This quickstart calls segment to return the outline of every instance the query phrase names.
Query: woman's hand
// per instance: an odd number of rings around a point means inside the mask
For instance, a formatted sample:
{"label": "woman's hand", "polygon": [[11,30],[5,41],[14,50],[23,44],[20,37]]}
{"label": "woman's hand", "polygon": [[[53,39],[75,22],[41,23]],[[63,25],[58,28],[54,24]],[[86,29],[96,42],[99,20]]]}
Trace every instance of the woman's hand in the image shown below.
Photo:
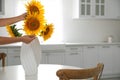
{"label": "woman's hand", "polygon": [[28,13],[24,13],[20,15],[19,14],[19,18],[22,20],[24,20],[26,18],[27,14]]}
{"label": "woman's hand", "polygon": [[35,35],[27,35],[20,37],[22,42],[26,43],[27,45],[29,43],[36,38]]}

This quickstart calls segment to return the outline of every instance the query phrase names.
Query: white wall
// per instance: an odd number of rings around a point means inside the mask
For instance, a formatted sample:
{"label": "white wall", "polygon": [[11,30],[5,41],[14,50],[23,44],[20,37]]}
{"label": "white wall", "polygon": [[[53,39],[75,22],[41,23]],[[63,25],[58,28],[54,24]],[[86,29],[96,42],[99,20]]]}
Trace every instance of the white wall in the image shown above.
{"label": "white wall", "polygon": [[63,14],[64,22],[63,20],[64,24],[64,38],[65,42],[74,42],[72,43],[77,42],[97,42],[106,41],[108,36],[111,35],[113,36],[113,40],[116,42],[120,41],[120,21],[116,20],[101,20],[103,19],[99,20],[101,19],[97,20],[73,20],[72,17],[72,0],[63,0]]}

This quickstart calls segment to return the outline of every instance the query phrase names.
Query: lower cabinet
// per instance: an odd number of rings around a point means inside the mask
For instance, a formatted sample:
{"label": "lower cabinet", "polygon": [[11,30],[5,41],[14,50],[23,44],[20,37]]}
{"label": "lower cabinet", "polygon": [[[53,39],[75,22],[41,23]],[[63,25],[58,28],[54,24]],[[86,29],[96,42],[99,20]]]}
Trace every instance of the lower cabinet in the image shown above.
{"label": "lower cabinet", "polygon": [[75,45],[69,45],[67,46],[66,47],[65,59],[65,63],[63,64],[67,65],[81,67],[83,67],[83,53],[82,55],[83,51],[83,47]]}
{"label": "lower cabinet", "polygon": [[9,66],[14,65],[20,65],[21,64],[20,59],[20,47],[16,48],[18,47],[14,48],[16,47],[12,48],[8,48],[7,59],[8,57],[8,64]]}
{"label": "lower cabinet", "polygon": [[120,45],[115,45],[114,47],[113,60],[112,58],[113,62],[113,70],[116,76],[118,73],[120,77]]}
{"label": "lower cabinet", "polygon": [[[105,78],[112,77],[120,77],[120,47],[119,43],[118,45],[116,44],[112,45],[114,44],[108,44],[90,45],[92,44],[88,45],[84,45],[74,44],[75,45],[71,44],[73,45],[65,45],[65,48],[62,47],[64,46],[58,47],[59,45],[53,47],[53,48],[50,46],[49,45],[50,49],[48,47],[46,48],[47,47],[42,48],[42,55],[40,64],[57,64],[64,65],[75,66],[84,68],[88,68],[91,67],[96,66],[96,64],[100,62],[104,63],[104,65],[103,76],[101,76]],[[11,47],[7,46],[9,47],[0,47],[0,52],[4,52],[7,53],[6,64],[6,65],[10,66],[11,65],[18,65],[22,64],[20,62],[20,47]],[[0,65],[1,67],[1,63]]]}
{"label": "lower cabinet", "polygon": [[[0,47],[0,52],[3,52],[7,54],[7,56],[5,60],[5,65],[7,66],[16,65],[20,65],[21,64],[20,61],[20,47],[12,47],[14,46],[10,47],[4,46],[6,47]],[[0,60],[0,66],[2,66],[2,62]]]}
{"label": "lower cabinet", "polygon": [[56,52],[57,53],[52,52],[54,53],[41,53],[45,55],[45,57],[42,57],[42,59],[45,64],[58,64],[63,65],[64,63],[64,53],[60,53]]}
{"label": "lower cabinet", "polygon": [[40,60],[40,64],[47,64],[47,54],[43,52],[42,52],[41,56],[42,56]]}
{"label": "lower cabinet", "polygon": [[65,53],[65,45],[64,44],[54,45],[56,44],[50,45],[52,44],[48,45],[43,45],[41,46],[42,52],[41,57],[42,55],[41,60],[41,64],[57,64],[64,65],[64,61],[65,57],[64,59],[65,55],[64,57]]}
{"label": "lower cabinet", "polygon": [[109,76],[110,74],[114,74],[113,69],[113,65],[114,63],[113,62],[114,58],[113,60],[114,56],[114,46],[108,45],[102,45],[101,47],[100,45],[99,54],[99,61],[104,63],[104,71],[103,72],[104,76]]}
{"label": "lower cabinet", "polygon": [[120,45],[112,45],[108,44],[110,45],[106,44],[108,45],[101,45],[95,46],[97,45],[93,46],[85,46],[83,51],[84,57],[83,55],[84,59],[84,67],[87,68],[85,67],[90,67],[94,66],[98,63],[100,62],[104,63],[104,65],[103,76],[101,77],[105,78],[116,77],[120,77],[120,62],[119,64],[120,58]]}
{"label": "lower cabinet", "polygon": [[98,56],[99,52],[98,53],[99,46],[89,45],[85,46],[83,48],[83,56],[84,64],[84,68],[94,67],[98,64],[99,60],[99,54]]}

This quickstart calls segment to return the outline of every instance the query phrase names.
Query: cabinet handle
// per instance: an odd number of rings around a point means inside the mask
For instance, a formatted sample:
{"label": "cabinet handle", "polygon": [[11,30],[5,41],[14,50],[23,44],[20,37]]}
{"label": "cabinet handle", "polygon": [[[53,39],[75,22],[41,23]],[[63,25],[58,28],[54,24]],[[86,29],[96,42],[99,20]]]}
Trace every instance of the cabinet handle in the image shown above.
{"label": "cabinet handle", "polygon": [[70,48],[70,50],[78,50],[78,48]]}
{"label": "cabinet handle", "polygon": [[14,56],[14,58],[20,58],[20,56]]}
{"label": "cabinet handle", "polygon": [[92,17],[95,17],[93,14]]}
{"label": "cabinet handle", "polygon": [[20,52],[20,50],[12,50],[15,52]]}
{"label": "cabinet handle", "polygon": [[51,54],[47,53],[46,52],[46,56],[49,56]]}
{"label": "cabinet handle", "polygon": [[70,55],[77,55],[79,53],[70,53]]}
{"label": "cabinet handle", "polygon": [[102,46],[102,48],[110,48],[110,46]]}
{"label": "cabinet handle", "polygon": [[120,46],[117,47],[120,48]]}
{"label": "cabinet handle", "polygon": [[86,48],[96,48],[93,46],[89,46]]}

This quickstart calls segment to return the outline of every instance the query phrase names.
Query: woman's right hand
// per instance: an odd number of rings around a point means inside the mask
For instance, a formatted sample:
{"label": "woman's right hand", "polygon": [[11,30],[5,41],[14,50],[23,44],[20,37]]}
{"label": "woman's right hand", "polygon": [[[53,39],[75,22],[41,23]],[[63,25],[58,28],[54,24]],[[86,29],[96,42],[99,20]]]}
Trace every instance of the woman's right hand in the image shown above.
{"label": "woman's right hand", "polygon": [[27,44],[29,43],[36,38],[35,35],[26,35],[21,37],[21,41]]}

